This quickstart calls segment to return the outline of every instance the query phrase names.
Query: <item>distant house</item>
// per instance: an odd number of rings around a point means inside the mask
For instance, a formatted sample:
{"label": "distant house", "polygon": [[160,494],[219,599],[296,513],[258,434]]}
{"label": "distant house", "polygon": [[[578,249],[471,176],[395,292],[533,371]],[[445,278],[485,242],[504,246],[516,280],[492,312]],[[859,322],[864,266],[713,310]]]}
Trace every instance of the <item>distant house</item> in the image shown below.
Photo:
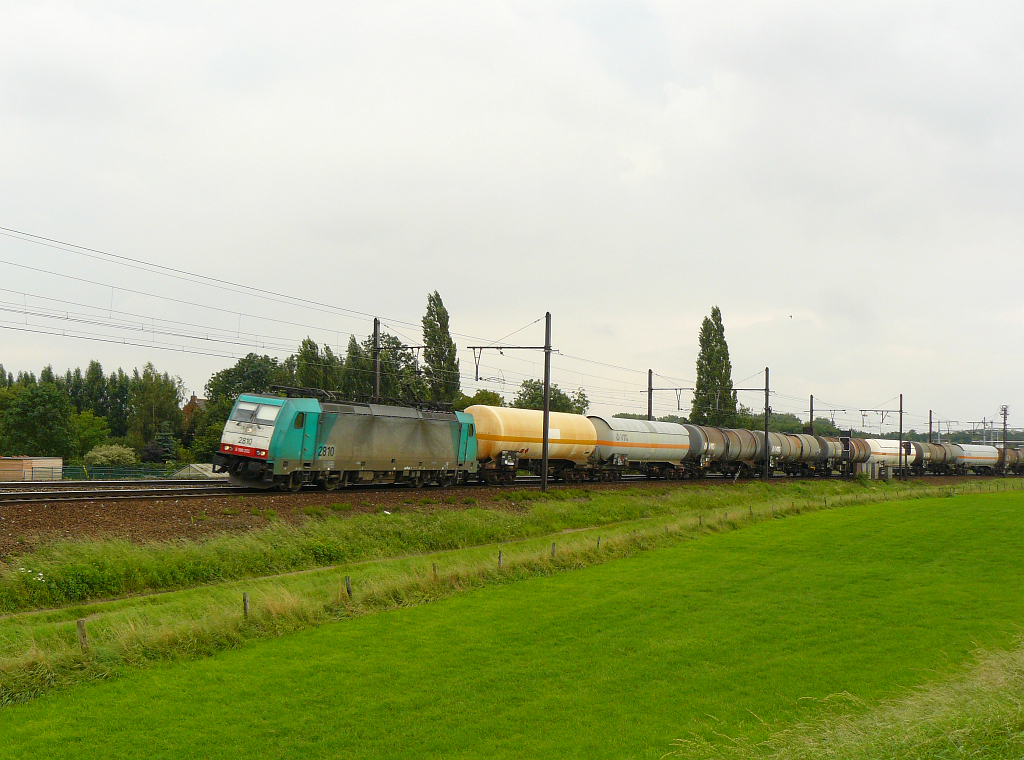
{"label": "distant house", "polygon": [[191,419],[194,414],[198,411],[205,411],[208,402],[207,399],[200,399],[193,393],[189,401],[183,406],[182,411],[187,419]]}

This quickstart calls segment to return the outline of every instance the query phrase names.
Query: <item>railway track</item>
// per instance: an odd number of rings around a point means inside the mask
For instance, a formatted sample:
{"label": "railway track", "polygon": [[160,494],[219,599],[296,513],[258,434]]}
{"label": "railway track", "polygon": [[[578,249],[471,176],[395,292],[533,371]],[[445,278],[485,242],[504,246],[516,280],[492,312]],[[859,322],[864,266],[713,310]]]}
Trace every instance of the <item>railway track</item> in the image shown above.
{"label": "railway track", "polygon": [[95,481],[86,487],[80,482],[67,483],[58,481],[33,483],[26,487],[11,487],[7,484],[0,488],[0,506],[8,504],[81,501],[120,500],[147,498],[195,498],[248,492],[246,488],[232,486],[227,483],[194,481],[165,481],[144,485],[122,481]]}
{"label": "railway track", "polygon": [[0,493],[18,490],[34,490],[38,491],[63,490],[87,490],[97,488],[136,488],[148,486],[158,486],[181,487],[193,486],[202,487],[221,487],[229,485],[227,479],[214,480],[193,478],[189,479],[86,480],[17,481],[10,481],[0,482]]}

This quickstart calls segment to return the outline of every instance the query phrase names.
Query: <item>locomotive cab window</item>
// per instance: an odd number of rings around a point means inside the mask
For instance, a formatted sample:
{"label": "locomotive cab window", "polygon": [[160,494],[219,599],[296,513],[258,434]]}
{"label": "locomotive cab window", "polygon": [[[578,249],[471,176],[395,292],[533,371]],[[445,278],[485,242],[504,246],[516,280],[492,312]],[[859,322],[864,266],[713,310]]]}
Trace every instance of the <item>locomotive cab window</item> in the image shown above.
{"label": "locomotive cab window", "polygon": [[468,435],[473,437],[474,433],[474,427],[471,423],[468,428]]}
{"label": "locomotive cab window", "polygon": [[294,425],[294,429],[302,429],[304,426],[305,415],[302,411],[296,415]]}
{"label": "locomotive cab window", "polygon": [[255,419],[258,424],[265,425],[273,425],[282,407],[264,404],[261,404],[255,415]]}
{"label": "locomotive cab window", "polygon": [[241,422],[251,422],[254,418],[259,405],[255,403],[242,401],[244,402],[238,402],[231,416],[231,420]]}

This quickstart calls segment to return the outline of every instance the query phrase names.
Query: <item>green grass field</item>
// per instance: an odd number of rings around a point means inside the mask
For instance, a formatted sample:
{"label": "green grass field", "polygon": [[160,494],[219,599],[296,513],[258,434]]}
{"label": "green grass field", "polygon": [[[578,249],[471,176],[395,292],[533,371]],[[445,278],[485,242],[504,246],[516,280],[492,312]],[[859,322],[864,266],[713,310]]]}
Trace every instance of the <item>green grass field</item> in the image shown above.
{"label": "green grass field", "polygon": [[109,683],[93,683],[0,710],[0,743],[8,757],[194,756],[422,758],[501,757],[659,758],[674,748],[673,740],[695,736],[722,743],[728,735],[759,738],[819,715],[823,698],[846,691],[862,699],[866,709],[913,686],[958,674],[978,647],[1005,648],[1014,644],[1024,612],[1024,494],[1013,492],[852,506],[749,525],[586,568],[482,589],[431,604],[368,615],[221,653],[213,657],[132,671]]}

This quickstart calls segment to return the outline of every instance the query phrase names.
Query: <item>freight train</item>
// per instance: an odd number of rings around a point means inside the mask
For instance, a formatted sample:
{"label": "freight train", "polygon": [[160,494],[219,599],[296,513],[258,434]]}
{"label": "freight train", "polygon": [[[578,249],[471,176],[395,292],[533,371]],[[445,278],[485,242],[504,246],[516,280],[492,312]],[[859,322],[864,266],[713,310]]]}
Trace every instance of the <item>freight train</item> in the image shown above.
{"label": "freight train", "polygon": [[[542,411],[477,405],[460,412],[337,401],[324,392],[319,399],[307,390],[289,395],[242,394],[225,425],[219,451],[213,458],[214,471],[228,473],[231,483],[253,487],[300,489],[305,485],[318,485],[328,490],[358,484],[393,483],[414,486],[481,482],[489,484],[512,484],[519,470],[539,474],[542,466]],[[1007,472],[1024,473],[1024,449],[979,445],[904,442],[901,451],[899,441],[768,432],[766,464],[764,432],[611,417],[550,412],[548,477],[565,482],[619,480],[625,471],[641,472],[652,478],[700,478],[712,473],[738,478],[780,474],[808,477],[853,474],[861,466],[875,466],[894,472],[953,474],[1001,472],[1005,455]]]}

